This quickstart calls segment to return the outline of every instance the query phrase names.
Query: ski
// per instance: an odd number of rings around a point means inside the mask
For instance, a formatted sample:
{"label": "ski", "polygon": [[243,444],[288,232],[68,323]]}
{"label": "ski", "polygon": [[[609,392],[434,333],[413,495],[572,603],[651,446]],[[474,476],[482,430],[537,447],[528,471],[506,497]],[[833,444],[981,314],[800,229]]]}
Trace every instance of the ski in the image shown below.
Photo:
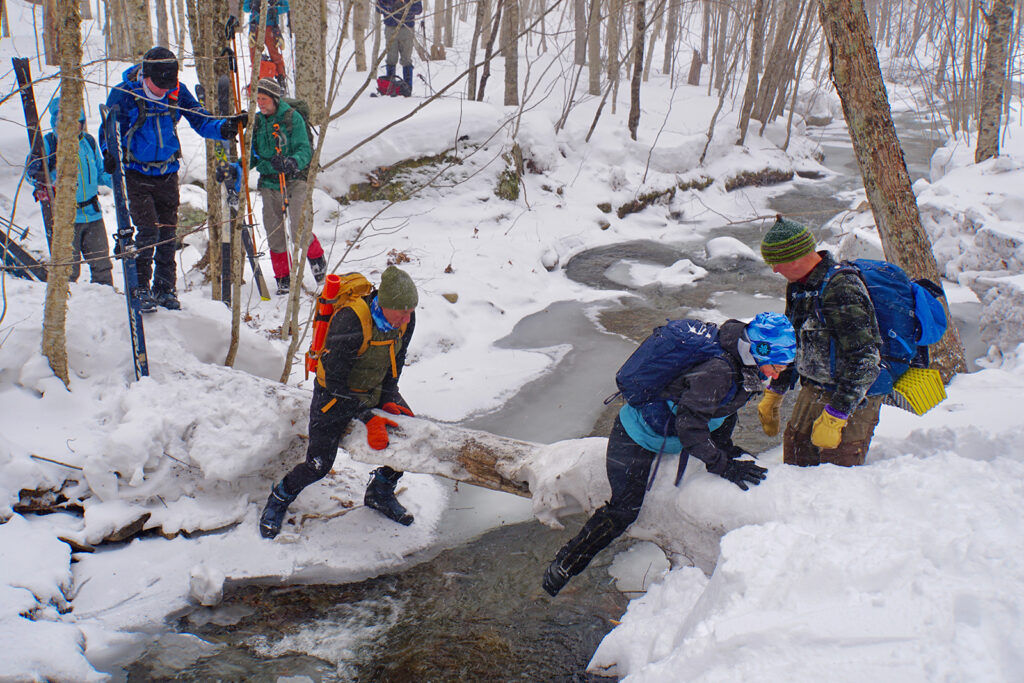
{"label": "ski", "polygon": [[36,259],[18,244],[10,235],[8,231],[0,231],[0,252],[2,252],[2,264],[0,268],[18,277],[46,282],[47,278],[46,268]]}
{"label": "ski", "polygon": [[46,189],[46,199],[38,199],[43,219],[48,248],[51,246],[53,221],[52,208],[53,189],[47,165],[42,133],[39,121],[28,58],[13,57],[11,62],[18,81],[29,140],[31,161],[39,161],[35,175],[36,186]]}
{"label": "ski", "polygon": [[121,260],[122,265],[135,373],[137,379],[149,375],[142,314],[137,294],[138,288],[138,279],[135,256],[129,254],[134,231],[129,214],[124,185],[124,177],[121,159],[120,134],[117,118],[118,110],[101,106],[102,122],[104,137],[107,142],[107,152],[116,159],[111,177],[115,207],[117,230],[113,235],[115,242],[115,257]]}
{"label": "ski", "polygon": [[[238,144],[241,150],[241,157],[233,154],[233,158],[239,160],[242,168],[241,189],[245,192],[246,206],[245,220],[241,227],[241,241],[252,269],[261,298],[266,301],[271,299],[270,293],[259,265],[258,258],[250,230],[254,223],[252,207],[248,186],[248,148],[245,142],[244,129],[239,123]],[[235,54],[231,47],[225,47],[220,54],[227,57],[233,80],[234,102],[234,113],[241,114],[241,93],[238,82],[237,62]],[[228,42],[234,43],[233,25],[230,20],[225,27],[225,32]],[[224,75],[218,79],[218,97],[222,88],[222,84],[228,77]],[[232,150],[236,149],[235,143],[232,143]]]}

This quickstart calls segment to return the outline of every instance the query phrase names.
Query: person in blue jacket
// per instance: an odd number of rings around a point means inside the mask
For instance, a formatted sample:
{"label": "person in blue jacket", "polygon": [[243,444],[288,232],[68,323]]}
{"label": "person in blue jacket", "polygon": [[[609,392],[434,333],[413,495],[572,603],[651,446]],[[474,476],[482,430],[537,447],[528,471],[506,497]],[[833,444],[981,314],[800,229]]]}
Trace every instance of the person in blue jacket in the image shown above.
{"label": "person in blue jacket", "polygon": [[[283,91],[287,91],[286,66],[281,50],[281,46],[283,37],[282,28],[284,17],[289,11],[289,0],[266,0],[266,25],[263,40],[259,40],[256,35],[259,30],[261,6],[265,0],[243,0],[242,11],[249,14],[249,39],[250,61],[256,60],[256,48],[261,42],[265,45],[271,61],[275,68],[274,76]],[[261,70],[260,77],[265,77]]]}
{"label": "person in blue jacket", "polygon": [[415,19],[422,13],[422,2],[418,0],[376,0],[376,11],[381,14],[385,28],[386,56],[386,76],[389,80],[395,76],[397,63],[400,57],[403,68],[402,77],[408,87],[403,94],[407,95],[411,93],[413,75],[412,54],[415,39],[414,32]]}
{"label": "person in blue jacket", "polygon": [[[182,116],[202,138],[225,141],[236,136],[238,124],[248,118],[246,113],[219,119],[203,108],[186,86],[178,82],[178,63],[173,53],[165,47],[154,47],[146,53],[141,64],[130,67],[123,74],[123,81],[111,90],[107,100],[107,107],[117,110],[125,185],[131,217],[137,231],[135,240],[139,285],[137,295],[142,311],[152,311],[159,305],[172,310],[180,308],[175,289],[176,281],[175,257],[178,207],[179,203],[178,174],[181,149],[176,127]],[[104,154],[104,168],[108,173],[114,170],[115,158],[107,153],[109,142],[100,130],[100,146]]]}
{"label": "person in blue jacket", "polygon": [[[110,175],[103,170],[103,163],[96,140],[85,129],[86,118],[83,110],[79,119],[78,154],[79,160],[76,216],[73,240],[73,254],[75,262],[71,267],[70,281],[77,281],[80,274],[80,261],[84,260],[90,266],[91,282],[112,286],[112,267],[105,227],[98,200],[98,185],[110,187]],[[53,97],[49,106],[52,131],[44,136],[44,148],[46,156],[46,165],[52,180],[56,181],[57,126],[59,115],[59,97]],[[29,177],[36,177],[34,165],[43,163],[40,159],[30,160]],[[47,191],[45,187],[36,187],[36,196]]]}
{"label": "person in blue jacket", "polygon": [[[572,577],[582,572],[598,552],[606,547],[637,519],[660,455],[681,454],[675,482],[680,482],[688,457],[692,456],[704,462],[707,470],[735,484],[743,490],[764,480],[767,470],[751,460],[739,459],[748,453],[731,442],[739,408],[764,390],[763,380],[776,378],[795,358],[796,340],[792,325],[785,316],[777,313],[760,313],[749,324],[730,319],[719,326],[697,320],[669,321],[685,331],[680,338],[663,335],[659,327],[626,362],[633,367],[661,365],[680,368],[667,386],[652,388],[655,399],[636,406],[628,403],[622,407],[609,436],[606,454],[606,469],[611,489],[611,499],[595,512],[575,537],[560,549],[544,573],[542,587],[554,597]],[[680,355],[677,360],[671,353],[674,349]]]}

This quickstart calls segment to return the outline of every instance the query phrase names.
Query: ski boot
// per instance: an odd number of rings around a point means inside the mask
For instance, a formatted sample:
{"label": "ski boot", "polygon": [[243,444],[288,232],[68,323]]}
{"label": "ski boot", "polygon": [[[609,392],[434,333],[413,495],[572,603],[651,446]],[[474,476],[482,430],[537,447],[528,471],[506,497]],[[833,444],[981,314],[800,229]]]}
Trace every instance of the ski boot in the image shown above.
{"label": "ski boot", "polygon": [[309,259],[310,268],[317,285],[322,285],[327,275],[327,264],[324,256]]}
{"label": "ski boot", "polygon": [[152,293],[152,298],[155,304],[163,307],[169,310],[178,310],[182,307],[173,289],[154,289]]}
{"label": "ski boot", "polygon": [[414,522],[414,516],[408,513],[405,507],[398,502],[394,492],[398,479],[402,476],[402,472],[397,472],[389,467],[385,466],[374,470],[364,496],[364,505],[377,511],[395,522],[407,526]]}
{"label": "ski boot", "polygon": [[274,539],[279,533],[288,507],[298,495],[289,495],[284,488],[283,480],[273,488],[260,518],[259,526],[261,537],[268,539]]}
{"label": "ski boot", "polygon": [[280,296],[289,294],[290,290],[290,275],[276,278],[277,286],[276,294]]}
{"label": "ski boot", "polygon": [[139,310],[143,313],[149,313],[155,311],[157,307],[157,305],[149,289],[145,287],[139,287],[134,292],[134,298],[138,301]]}

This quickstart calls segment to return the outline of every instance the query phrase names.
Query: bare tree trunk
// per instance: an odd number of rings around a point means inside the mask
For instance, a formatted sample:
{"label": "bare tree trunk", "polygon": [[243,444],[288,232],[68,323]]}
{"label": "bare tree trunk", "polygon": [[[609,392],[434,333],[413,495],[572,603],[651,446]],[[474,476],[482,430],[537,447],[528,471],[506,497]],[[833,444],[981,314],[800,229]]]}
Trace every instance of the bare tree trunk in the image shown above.
{"label": "bare tree trunk", "polygon": [[628,126],[632,140],[637,140],[637,131],[640,118],[640,93],[643,71],[643,60],[645,43],[644,36],[646,28],[645,19],[645,0],[635,0],[634,7],[633,64],[633,71],[630,92],[630,109],[628,117]]}
{"label": "bare tree trunk", "polygon": [[357,72],[364,72],[368,69],[365,47],[365,33],[367,28],[369,5],[367,0],[352,0],[353,5],[352,10],[352,34],[355,62]]}
{"label": "bare tree trunk", "polygon": [[45,64],[50,65],[57,65],[60,59],[59,48],[59,21],[56,0],[44,0],[43,4],[44,38]]}
{"label": "bare tree trunk", "polygon": [[663,62],[663,66],[662,70],[664,74],[672,74],[674,61],[674,57],[678,32],[680,0],[669,0]]}
{"label": "bare tree trunk", "polygon": [[739,127],[740,133],[737,145],[743,145],[748,127],[755,96],[757,92],[763,47],[765,19],[765,4],[767,0],[756,0],[753,19],[748,79],[739,117]]}
{"label": "bare tree trunk", "polygon": [[325,109],[325,99],[327,90],[326,77],[326,33],[325,29],[327,16],[325,0],[291,0],[291,10],[289,19],[294,34],[293,49],[295,57],[295,96],[308,102],[310,110],[311,125],[319,126],[326,122]]}
{"label": "bare tree trunk", "polygon": [[505,0],[496,0],[495,11],[493,20],[493,24],[488,31],[489,36],[486,42],[483,65],[477,97],[477,101],[482,101],[484,96],[486,84],[489,78],[490,72],[490,66],[494,48],[494,43],[501,31],[500,24],[505,4]]}
{"label": "bare tree trunk", "polygon": [[131,56],[133,60],[138,60],[153,46],[152,31],[149,9],[149,4],[147,0],[127,0],[126,4],[128,24],[127,28],[130,41]]}
{"label": "bare tree trunk", "polygon": [[61,99],[57,135],[57,189],[51,250],[51,264],[48,268],[41,349],[54,373],[69,387],[69,374],[66,343],[66,323],[70,268],[69,263],[73,258],[72,244],[77,210],[76,196],[78,185],[79,153],[79,115],[83,108],[82,57],[79,3],[75,0],[62,0],[58,5],[57,23],[60,47]]}
{"label": "bare tree trunk", "polygon": [[432,0],[431,5],[433,12],[433,43],[431,52],[434,51],[433,47],[443,45],[444,18],[443,13],[443,0]]}
{"label": "bare tree trunk", "polygon": [[588,93],[593,96],[601,95],[601,44],[600,39],[601,33],[600,29],[601,25],[600,8],[601,0],[590,0],[588,20]]}
{"label": "bare tree trunk", "polygon": [[156,44],[165,47],[169,47],[168,18],[166,4],[166,0],[155,0],[156,4],[157,34],[157,40]]}
{"label": "bare tree trunk", "polygon": [[586,40],[587,32],[587,17],[586,0],[573,0],[574,24],[574,63],[579,66],[585,65],[587,53],[587,44]]}
{"label": "bare tree trunk", "polygon": [[609,0],[609,10],[607,22],[606,42],[607,50],[607,79],[612,82],[618,81],[621,62],[619,58],[622,21],[622,16],[624,12],[624,0]]}
{"label": "bare tree trunk", "polygon": [[487,23],[485,0],[476,0],[476,7],[474,28],[472,36],[469,57],[469,66],[467,76],[467,98],[471,101],[476,100],[477,80],[477,71],[476,60],[480,39],[482,34],[483,26]]}
{"label": "bare tree trunk", "polygon": [[982,74],[978,124],[978,137],[975,158],[977,163],[998,155],[1003,99],[1003,91],[1006,84],[1006,69],[1009,50],[1009,32],[1013,22],[1013,0],[993,0],[989,11],[985,16],[988,34],[986,40],[984,69]]}
{"label": "bare tree trunk", "polygon": [[798,18],[802,0],[786,0],[782,14],[778,17],[772,47],[765,62],[764,76],[761,81],[751,116],[763,123],[767,122],[776,96],[786,77],[786,70],[791,52],[791,42],[798,25]]}
{"label": "bare tree trunk", "polygon": [[505,68],[504,95],[504,105],[509,106],[519,105],[518,88],[518,43],[519,11],[520,7],[519,0],[503,0],[506,7],[505,17],[503,23],[503,52]]}
{"label": "bare tree trunk", "polygon": [[452,4],[452,0],[443,0],[444,6],[444,31],[443,44],[447,47],[453,47],[454,43],[454,14]]}
{"label": "bare tree trunk", "polygon": [[[832,79],[840,98],[868,199],[871,206],[886,259],[900,266],[913,278],[925,277],[939,283],[940,276],[929,239],[921,224],[918,209],[903,155],[892,121],[885,88],[862,0],[819,0],[819,16],[830,51]],[[933,349],[932,360],[947,381],[956,373],[966,370],[963,348],[955,325],[950,324],[947,334]]]}
{"label": "bare tree trunk", "polygon": [[727,76],[726,44],[728,40],[729,6],[726,3],[719,6],[718,37],[716,41],[715,72],[714,85],[715,89],[721,91]]}

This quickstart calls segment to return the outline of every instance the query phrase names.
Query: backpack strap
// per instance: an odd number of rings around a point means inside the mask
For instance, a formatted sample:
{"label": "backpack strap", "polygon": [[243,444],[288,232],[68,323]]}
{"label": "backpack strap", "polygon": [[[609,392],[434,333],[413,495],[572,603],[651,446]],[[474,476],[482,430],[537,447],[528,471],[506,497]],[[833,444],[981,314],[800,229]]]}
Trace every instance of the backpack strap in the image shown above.
{"label": "backpack strap", "polygon": [[369,307],[364,298],[360,297],[355,300],[349,306],[357,316],[361,324],[363,335],[363,341],[358,351],[357,355],[361,355],[365,353],[370,344],[372,336],[372,319]]}
{"label": "backpack strap", "polygon": [[[148,169],[155,169],[162,174],[166,171],[167,167],[181,158],[181,151],[180,147],[171,158],[161,163],[145,162],[137,159],[131,151],[132,147],[131,143],[134,136],[145,124],[149,114],[146,97],[136,94],[135,101],[139,111],[137,119],[123,135],[124,161],[142,166]],[[170,105],[165,112],[156,115],[158,116],[172,116],[175,125],[180,118],[181,112],[176,104],[180,86],[169,94],[169,101],[176,103]],[[159,123],[157,125],[157,134],[160,135]],[[161,139],[160,144],[164,144]]]}

